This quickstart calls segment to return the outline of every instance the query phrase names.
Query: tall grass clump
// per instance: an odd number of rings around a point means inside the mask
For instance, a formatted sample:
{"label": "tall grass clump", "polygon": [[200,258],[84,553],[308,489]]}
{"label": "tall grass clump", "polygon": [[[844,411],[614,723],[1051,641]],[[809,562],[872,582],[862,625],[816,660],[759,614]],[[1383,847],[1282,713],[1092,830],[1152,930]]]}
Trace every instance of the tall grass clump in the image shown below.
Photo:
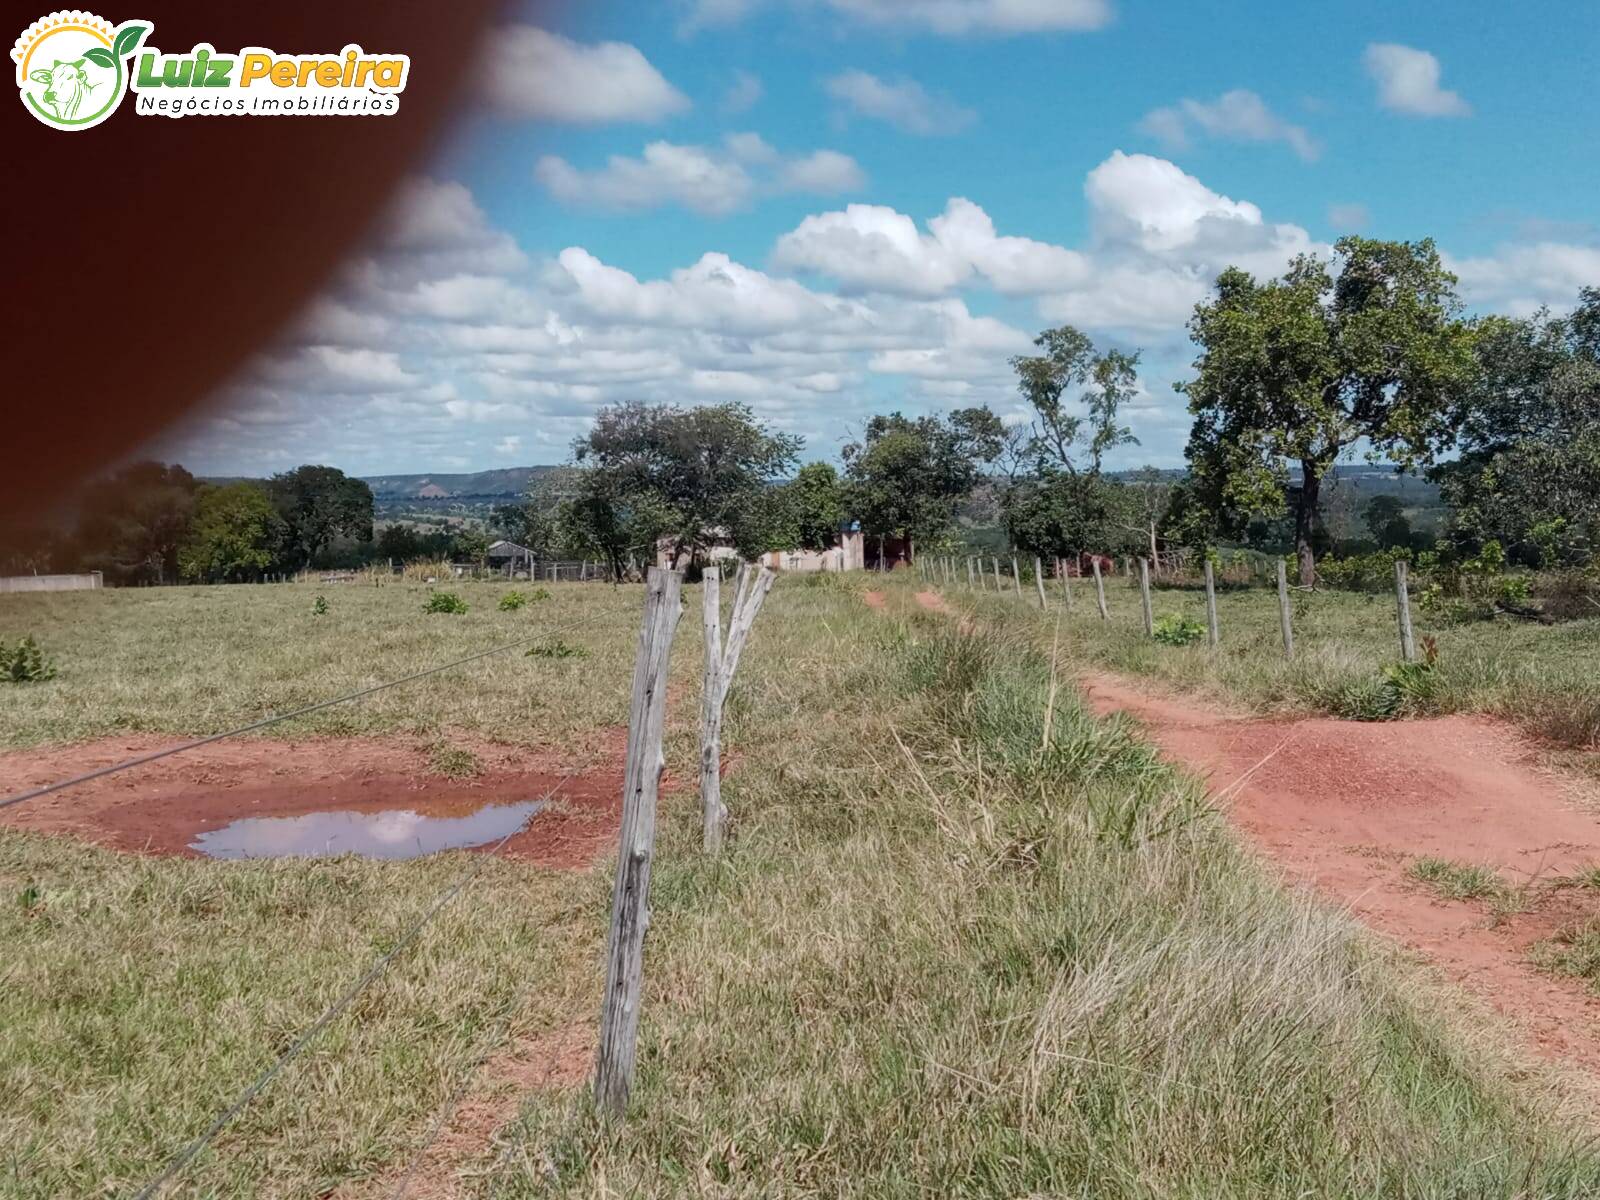
{"label": "tall grass clump", "polygon": [[762,747],[761,762],[728,778],[737,839],[716,861],[695,854],[693,812],[668,835],[658,859],[637,1082],[625,1132],[593,1118],[586,1097],[535,1099],[483,1191],[495,1197],[626,1195],[824,1196],[1323,1197],[1583,1196],[1600,1187],[1600,1165],[1538,1105],[1515,1100],[1476,1052],[1415,1008],[1397,967],[1344,916],[1278,888],[1242,850],[1195,785],[1164,765],[1128,722],[1094,720],[1050,662],[1012,633],[959,632],[947,621],[869,616],[833,625],[812,670],[757,681],[742,735]]}

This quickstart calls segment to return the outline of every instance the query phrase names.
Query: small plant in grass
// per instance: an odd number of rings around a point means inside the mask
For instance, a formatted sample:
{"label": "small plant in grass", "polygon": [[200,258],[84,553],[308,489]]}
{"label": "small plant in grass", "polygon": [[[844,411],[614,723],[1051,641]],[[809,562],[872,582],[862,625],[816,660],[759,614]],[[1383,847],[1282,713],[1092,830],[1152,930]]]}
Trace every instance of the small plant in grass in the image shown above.
{"label": "small plant in grass", "polygon": [[567,643],[562,638],[551,638],[536,644],[527,651],[525,656],[553,659],[587,658],[589,653],[584,647]]}
{"label": "small plant in grass", "polygon": [[1586,979],[1592,989],[1600,988],[1600,922],[1592,919],[1585,923],[1560,929],[1550,938],[1535,944],[1530,950],[1530,956],[1535,965],[1549,972]]}
{"label": "small plant in grass", "polygon": [[1506,892],[1505,886],[1493,870],[1484,866],[1459,863],[1437,857],[1425,856],[1414,860],[1406,872],[1410,877],[1426,885],[1443,898],[1463,900],[1499,896]]}
{"label": "small plant in grass", "polygon": [[1206,636],[1206,627],[1198,621],[1179,614],[1165,614],[1154,622],[1153,635],[1156,641],[1167,645],[1182,646],[1192,644],[1201,640]]}
{"label": "small plant in grass", "polygon": [[326,615],[329,610],[328,602],[324,596],[318,595],[315,599],[312,609],[312,615],[317,616]]}
{"label": "small plant in grass", "polygon": [[0,680],[13,683],[39,682],[54,678],[56,674],[55,664],[45,657],[42,650],[31,636],[25,636],[13,647],[7,645],[4,641],[0,641]]}
{"label": "small plant in grass", "polygon": [[438,743],[430,750],[430,765],[435,773],[453,779],[462,779],[475,777],[483,771],[482,763],[474,753],[464,748],[452,746],[445,743]]}
{"label": "small plant in grass", "polygon": [[469,610],[466,603],[458,594],[442,591],[430,592],[427,600],[423,606],[423,613],[435,613],[464,614]]}
{"label": "small plant in grass", "polygon": [[497,606],[500,611],[504,612],[517,611],[527,604],[529,598],[522,592],[515,589],[504,594],[500,599]]}

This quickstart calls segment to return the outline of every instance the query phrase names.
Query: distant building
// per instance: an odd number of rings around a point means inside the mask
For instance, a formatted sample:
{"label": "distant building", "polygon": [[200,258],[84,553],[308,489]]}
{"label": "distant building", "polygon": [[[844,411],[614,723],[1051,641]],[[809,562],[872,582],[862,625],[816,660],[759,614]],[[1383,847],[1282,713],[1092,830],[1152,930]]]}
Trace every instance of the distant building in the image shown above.
{"label": "distant building", "polygon": [[486,555],[487,564],[492,568],[514,576],[520,572],[527,572],[531,570],[534,556],[532,551],[528,548],[506,540],[497,540],[489,546]]}
{"label": "distant building", "polygon": [[[853,526],[837,533],[833,546],[820,551],[801,549],[773,550],[761,555],[758,561],[777,571],[810,572],[859,570],[868,565],[863,536],[858,527]],[[738,551],[727,538],[720,537],[700,551],[699,557],[704,563],[741,558]],[[663,537],[657,546],[657,565],[670,567],[675,540]],[[894,566],[893,552],[900,544],[890,538],[891,547],[885,555]]]}

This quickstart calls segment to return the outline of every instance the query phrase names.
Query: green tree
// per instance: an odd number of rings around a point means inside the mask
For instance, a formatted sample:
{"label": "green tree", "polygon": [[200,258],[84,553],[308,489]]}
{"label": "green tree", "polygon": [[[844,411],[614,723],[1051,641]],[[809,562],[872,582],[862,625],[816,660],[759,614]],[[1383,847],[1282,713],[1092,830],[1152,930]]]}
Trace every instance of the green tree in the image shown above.
{"label": "green tree", "polygon": [[1127,543],[1139,498],[1102,474],[1104,455],[1118,446],[1138,443],[1131,430],[1120,422],[1121,407],[1137,391],[1139,351],[1098,350],[1090,338],[1070,325],[1042,332],[1034,341],[1042,354],[1012,358],[1020,393],[1034,413],[1030,428],[1010,430],[1002,457],[1007,466],[1000,502],[1004,525],[1012,545],[1035,555],[1072,557],[1086,549],[1109,551]]}
{"label": "green tree", "polygon": [[476,566],[482,566],[486,561],[491,538],[482,530],[474,526],[457,530],[452,538],[450,552],[452,560],[459,563],[470,563]]}
{"label": "green tree", "polygon": [[[1042,332],[1034,342],[1044,353],[1038,356],[1018,356],[1010,360],[1019,382],[1019,390],[1034,412],[1033,438],[1028,447],[1039,462],[1071,474],[1100,474],[1104,454],[1119,445],[1137,443],[1130,429],[1119,425],[1120,407],[1136,392],[1139,352],[1098,351],[1090,339],[1070,325]],[[1070,389],[1081,389],[1075,400],[1081,412],[1068,407]]]}
{"label": "green tree", "polygon": [[196,582],[240,582],[258,579],[272,566],[283,535],[282,521],[265,490],[257,483],[242,482],[223,486],[201,486],[197,494],[192,524],[178,552],[178,567],[183,578]]}
{"label": "green tree", "polygon": [[[591,537],[601,533],[608,546],[618,537],[635,538],[652,526],[672,542],[671,559],[676,566],[686,555],[695,556],[719,540],[746,541],[746,525],[757,514],[763,492],[792,467],[802,440],[776,432],[755,418],[748,406],[735,403],[693,408],[632,402],[601,409],[589,433],[574,444],[574,462],[587,470],[580,489],[583,513],[565,526]],[[616,505],[619,511],[608,517],[595,506]]]}
{"label": "green tree", "polygon": [[1402,244],[1347,236],[1337,243],[1333,264],[1308,255],[1296,258],[1283,278],[1263,283],[1234,267],[1217,279],[1214,298],[1197,306],[1188,328],[1201,350],[1194,379],[1182,384],[1194,421],[1187,453],[1196,484],[1225,524],[1283,511],[1292,467],[1300,473],[1295,502],[1295,544],[1302,585],[1314,583],[1316,554],[1313,537],[1321,480],[1340,456],[1364,438],[1374,456],[1385,455],[1405,466],[1429,462],[1451,440],[1450,413],[1472,384],[1474,331],[1460,316],[1454,276],[1445,269],[1431,240]]}
{"label": "green tree", "polygon": [[1362,510],[1362,519],[1374,539],[1383,549],[1411,546],[1413,533],[1409,519],[1405,515],[1404,504],[1398,497],[1391,495],[1377,495],[1367,501]]}
{"label": "green tree", "polygon": [[994,461],[1003,444],[1003,430],[999,419],[987,408],[959,410],[946,418],[927,416],[911,419],[898,412],[870,417],[862,440],[843,447],[847,483],[846,502],[867,536],[878,539],[880,562],[885,538],[903,536],[914,542],[930,542],[950,528],[958,502],[968,494],[979,477],[980,465]]}
{"label": "green tree", "polygon": [[836,543],[845,514],[844,491],[836,470],[828,463],[814,462],[801,467],[792,479],[766,489],[759,498],[749,521],[744,523],[739,551],[751,559],[769,550],[802,549],[822,552]]}
{"label": "green tree", "polygon": [[182,466],[140,461],[90,485],[82,495],[72,552],[81,570],[102,570],[108,582],[123,584],[168,582],[178,577],[178,549],[187,536],[194,509],[197,481]]}
{"label": "green tree", "polygon": [[364,481],[346,476],[342,470],[328,466],[306,465],[272,477],[265,485],[285,528],[284,557],[289,568],[298,569],[307,566],[336,538],[343,537],[366,543],[372,541],[374,504],[371,490]]}
{"label": "green tree", "polygon": [[1500,542],[1515,560],[1543,566],[1575,565],[1588,561],[1600,536],[1600,288],[1587,288],[1571,314],[1558,317],[1544,311],[1525,321],[1493,316],[1482,321],[1477,342],[1478,374],[1475,385],[1453,413],[1459,432],[1459,456],[1431,471],[1452,511],[1447,536],[1464,554],[1471,555],[1492,540]]}

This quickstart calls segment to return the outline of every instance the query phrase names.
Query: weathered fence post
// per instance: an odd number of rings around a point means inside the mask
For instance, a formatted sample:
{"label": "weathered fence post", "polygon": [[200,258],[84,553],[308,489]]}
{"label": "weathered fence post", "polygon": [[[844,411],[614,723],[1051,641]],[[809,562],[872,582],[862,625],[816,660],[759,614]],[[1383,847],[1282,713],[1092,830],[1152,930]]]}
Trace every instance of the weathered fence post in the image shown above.
{"label": "weathered fence post", "polygon": [[1096,591],[1099,613],[1102,620],[1108,619],[1108,611],[1105,597],[1104,584],[1098,557],[1092,557],[1091,562]]}
{"label": "weathered fence post", "polygon": [[1213,565],[1209,558],[1204,562],[1204,577],[1208,632],[1208,644],[1213,647],[1218,646],[1220,641]]}
{"label": "weathered fence post", "polygon": [[1403,661],[1412,662],[1415,658],[1415,648],[1408,593],[1408,563],[1402,559],[1395,562],[1395,580],[1398,622]]}
{"label": "weathered fence post", "polygon": [[1002,578],[1000,568],[1000,563],[998,557],[992,557],[993,573],[997,593],[1003,593]]}
{"label": "weathered fence post", "polygon": [[1290,603],[1287,580],[1287,571],[1285,562],[1279,557],[1277,564],[1277,584],[1283,641],[1286,658],[1292,660],[1294,656],[1294,645]]}
{"label": "weathered fence post", "polygon": [[642,947],[649,920],[648,896],[654,845],[658,785],[665,763],[662,747],[671,644],[680,618],[681,573],[652,566],[647,575],[644,610],[633,677],[617,870],[607,948],[607,971],[600,1018],[595,1085],[596,1105],[603,1111],[620,1116],[626,1107],[634,1072],[642,978]]}
{"label": "weathered fence post", "polygon": [[721,722],[726,699],[745,643],[756,617],[776,579],[776,573],[764,565],[754,572],[746,565],[741,565],[734,606],[730,617],[726,647],[722,642],[720,626],[720,582],[714,572],[704,576],[703,613],[705,648],[703,687],[700,785],[703,817],[703,846],[708,853],[719,851],[726,832],[727,810],[720,797]]}
{"label": "weathered fence post", "polygon": [[1036,556],[1034,562],[1036,588],[1040,606],[1043,611],[1048,608],[1043,577],[1042,563],[1040,557]]}
{"label": "weathered fence post", "polygon": [[1138,561],[1139,565],[1139,580],[1141,595],[1142,614],[1146,635],[1154,637],[1154,624],[1150,585],[1150,560],[1141,556]]}
{"label": "weathered fence post", "polygon": [[1012,555],[1010,559],[1013,575],[1014,591],[1017,598],[1021,600],[1022,594],[1020,582],[1020,571],[1016,556]]}
{"label": "weathered fence post", "polygon": [[1072,612],[1072,597],[1068,570],[1065,561],[1058,557],[1055,562],[1063,596],[1064,607],[1068,612]]}
{"label": "weathered fence post", "polygon": [[971,556],[966,556],[966,568],[968,587],[970,588],[974,587],[974,575],[973,562]]}

